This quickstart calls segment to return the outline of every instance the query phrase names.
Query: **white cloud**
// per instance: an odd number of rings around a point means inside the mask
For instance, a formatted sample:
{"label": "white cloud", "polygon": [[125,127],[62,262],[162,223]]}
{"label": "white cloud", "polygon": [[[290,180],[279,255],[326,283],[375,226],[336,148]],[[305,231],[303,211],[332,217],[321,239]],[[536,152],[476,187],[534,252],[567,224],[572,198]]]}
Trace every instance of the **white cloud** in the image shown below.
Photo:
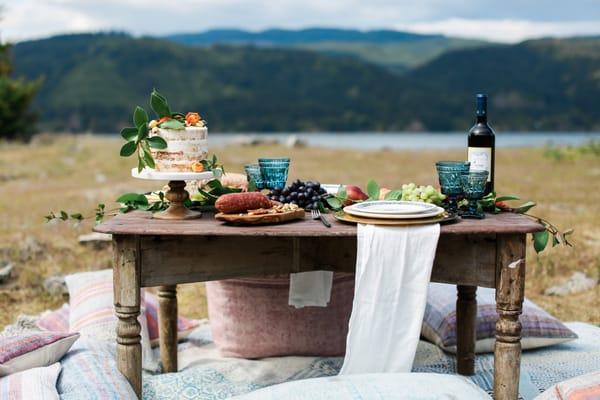
{"label": "white cloud", "polygon": [[552,36],[553,37],[564,37],[582,35],[600,35],[600,21],[580,21],[546,22],[506,19],[502,20],[480,19],[473,20],[454,18],[438,21],[401,24],[396,25],[396,29],[404,29],[421,33],[439,33],[449,36],[469,38],[478,38],[502,42],[517,42],[528,39]]}
{"label": "white cloud", "polygon": [[292,28],[322,26],[366,29],[391,28],[512,42],[528,38],[550,35],[565,36],[579,34],[600,34],[600,9],[595,0],[489,0],[235,0],[3,0],[7,2],[0,31],[3,38],[12,41],[46,36],[59,33],[105,30],[122,30],[137,34],[154,34],[159,35],[176,32],[195,32],[213,28],[228,27],[255,30],[275,27]]}

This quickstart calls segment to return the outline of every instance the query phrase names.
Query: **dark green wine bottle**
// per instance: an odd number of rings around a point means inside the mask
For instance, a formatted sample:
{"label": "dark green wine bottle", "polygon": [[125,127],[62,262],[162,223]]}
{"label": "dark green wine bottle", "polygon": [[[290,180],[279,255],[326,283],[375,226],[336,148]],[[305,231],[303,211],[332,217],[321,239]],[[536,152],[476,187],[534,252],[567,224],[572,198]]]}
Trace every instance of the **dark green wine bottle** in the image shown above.
{"label": "dark green wine bottle", "polygon": [[468,139],[468,161],[470,161],[472,170],[487,170],[489,173],[485,194],[494,191],[495,163],[495,135],[493,130],[489,125],[487,119],[487,102],[488,98],[486,94],[477,94],[476,99],[476,124],[470,129]]}

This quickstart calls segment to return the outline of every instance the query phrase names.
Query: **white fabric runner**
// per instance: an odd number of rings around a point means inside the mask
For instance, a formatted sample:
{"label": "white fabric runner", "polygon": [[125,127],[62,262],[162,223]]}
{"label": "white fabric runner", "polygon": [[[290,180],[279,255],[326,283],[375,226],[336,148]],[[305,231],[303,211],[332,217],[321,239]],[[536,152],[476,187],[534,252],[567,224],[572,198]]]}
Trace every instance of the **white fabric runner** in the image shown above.
{"label": "white fabric runner", "polygon": [[297,308],[302,308],[308,306],[326,307],[330,300],[331,294],[333,275],[333,271],[308,271],[310,272],[294,273],[290,274],[290,284],[288,304]]}
{"label": "white fabric runner", "polygon": [[440,224],[399,227],[389,227],[359,224],[358,229],[356,277],[354,300],[347,339],[346,354],[340,374],[374,373],[383,372],[410,372],[418,343],[426,302],[428,286],[440,232]]}

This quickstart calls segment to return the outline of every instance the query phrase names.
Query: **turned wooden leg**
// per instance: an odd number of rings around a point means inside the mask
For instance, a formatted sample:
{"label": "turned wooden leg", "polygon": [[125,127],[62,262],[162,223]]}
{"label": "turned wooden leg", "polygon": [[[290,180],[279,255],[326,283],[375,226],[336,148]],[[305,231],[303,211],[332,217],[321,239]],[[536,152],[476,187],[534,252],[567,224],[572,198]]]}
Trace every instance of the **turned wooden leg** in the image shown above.
{"label": "turned wooden leg", "polygon": [[474,375],[476,332],[476,320],[477,308],[476,293],[477,287],[473,286],[457,285],[458,296],[456,305],[457,331],[457,352],[456,356],[457,364],[457,372],[462,375]]}
{"label": "turned wooden leg", "polygon": [[113,275],[114,293],[114,302],[117,319],[117,343],[116,354],[118,370],[124,375],[131,385],[138,397],[141,398],[142,378],[141,379],[142,362],[141,339],[140,333],[141,329],[138,319],[140,312],[140,272],[138,256],[139,250],[139,243],[137,238],[115,238],[115,259]]}
{"label": "turned wooden leg", "polygon": [[159,332],[160,354],[164,372],[177,372],[178,368],[177,351],[177,304],[176,285],[170,286],[161,286],[158,293],[159,305]]}
{"label": "turned wooden leg", "polygon": [[497,241],[497,269],[496,294],[497,310],[499,317],[496,326],[496,339],[494,357],[494,396],[496,400],[513,400],[518,399],[521,350],[521,325],[518,319],[522,311],[522,305],[524,297],[525,269],[525,235],[499,235]]}

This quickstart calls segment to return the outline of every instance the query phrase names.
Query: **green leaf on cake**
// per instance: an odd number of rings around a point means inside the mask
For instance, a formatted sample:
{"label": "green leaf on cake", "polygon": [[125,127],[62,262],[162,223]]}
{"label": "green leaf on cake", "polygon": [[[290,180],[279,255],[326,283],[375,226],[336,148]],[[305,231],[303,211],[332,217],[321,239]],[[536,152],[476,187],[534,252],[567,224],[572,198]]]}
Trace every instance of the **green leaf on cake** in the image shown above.
{"label": "green leaf on cake", "polygon": [[140,125],[137,130],[137,142],[142,142],[148,137],[149,129],[146,123],[142,125]]}
{"label": "green leaf on cake", "polygon": [[139,128],[142,125],[147,125],[148,123],[148,116],[145,110],[140,107],[138,105],[134,111],[133,118],[134,125]]}
{"label": "green leaf on cake", "polygon": [[131,141],[136,139],[138,134],[138,129],[133,127],[129,127],[122,129],[120,133],[123,138],[127,141]]}
{"label": "green leaf on cake", "polygon": [[180,121],[175,119],[171,119],[163,122],[158,126],[163,129],[179,130],[183,130],[185,129],[185,125],[184,123]]}
{"label": "green leaf on cake", "polygon": [[130,156],[136,151],[137,147],[135,141],[129,141],[123,145],[120,151],[120,156],[124,157],[128,157]]}
{"label": "green leaf on cake", "polygon": [[150,104],[151,102],[151,107],[159,118],[167,117],[171,117],[171,112],[168,104],[166,98],[159,93],[158,93],[155,88],[151,94]]}
{"label": "green leaf on cake", "polygon": [[161,137],[157,136],[152,136],[154,137],[151,137],[146,140],[150,148],[157,149],[165,149],[167,148],[167,144],[165,140]]}

